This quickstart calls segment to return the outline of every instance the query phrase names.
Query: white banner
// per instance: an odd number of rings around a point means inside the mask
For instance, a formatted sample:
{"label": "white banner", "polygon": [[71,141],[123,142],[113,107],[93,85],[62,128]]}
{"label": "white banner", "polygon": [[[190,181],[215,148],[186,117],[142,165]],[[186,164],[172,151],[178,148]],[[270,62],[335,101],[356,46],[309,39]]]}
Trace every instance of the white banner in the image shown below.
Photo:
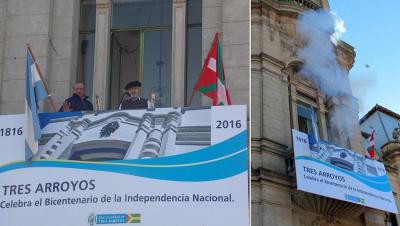
{"label": "white banner", "polygon": [[397,213],[397,209],[388,178],[383,164],[377,161],[366,158],[355,152],[342,148],[336,146],[327,142],[322,141],[310,148],[308,135],[296,130],[292,130],[296,169],[297,187],[300,190],[345,201],[354,203],[386,211],[394,213]]}
{"label": "white banner", "polygon": [[[228,106],[197,109],[193,108],[176,108],[158,109],[154,111],[141,110],[94,113],[70,116],[53,114],[42,115],[41,120],[43,128],[39,151],[32,162],[20,161],[0,166],[0,217],[2,226],[50,226],[125,225],[129,224],[148,226],[219,226],[223,225],[238,226],[249,226],[247,130],[245,106]],[[14,150],[23,153],[23,149]]]}
{"label": "white banner", "polygon": [[19,115],[6,115],[0,116],[0,165],[23,159],[24,159],[25,155],[24,150],[25,146],[25,142],[23,133],[24,115],[23,114]]}

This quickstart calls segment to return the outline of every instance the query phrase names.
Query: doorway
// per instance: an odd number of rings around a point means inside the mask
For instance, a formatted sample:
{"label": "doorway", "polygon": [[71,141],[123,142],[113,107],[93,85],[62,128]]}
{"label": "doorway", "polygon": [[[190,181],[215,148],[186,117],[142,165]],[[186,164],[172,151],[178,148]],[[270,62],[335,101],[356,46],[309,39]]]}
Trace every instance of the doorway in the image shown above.
{"label": "doorway", "polygon": [[156,94],[156,107],[166,107],[170,106],[171,68],[171,29],[139,29],[137,30],[130,30],[116,31],[112,32],[111,66],[110,87],[110,109],[117,109],[124,95],[124,88],[127,83],[131,81],[138,81],[142,82],[141,97],[148,99],[152,94]]}
{"label": "doorway", "polygon": [[140,33],[136,31],[129,31],[127,32],[114,32],[112,36],[112,54],[111,59],[112,63],[111,72],[111,93],[110,108],[114,109],[118,108],[120,100],[123,96],[124,92],[124,88],[127,83],[131,81],[139,81],[140,71]]}

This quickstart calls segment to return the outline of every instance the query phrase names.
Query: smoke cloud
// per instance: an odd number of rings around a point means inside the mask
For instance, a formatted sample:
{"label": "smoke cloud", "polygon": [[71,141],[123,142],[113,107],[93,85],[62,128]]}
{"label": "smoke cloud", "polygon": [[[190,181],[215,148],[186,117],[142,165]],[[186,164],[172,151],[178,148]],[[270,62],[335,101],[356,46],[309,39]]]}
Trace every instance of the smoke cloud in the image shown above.
{"label": "smoke cloud", "polygon": [[335,105],[335,109],[329,112],[329,120],[331,128],[335,128],[337,132],[348,138],[352,137],[358,131],[354,129],[356,123],[358,123],[357,119],[358,105],[352,94],[349,78],[346,72],[338,63],[335,48],[339,41],[340,35],[345,31],[344,22],[336,14],[323,10],[316,11],[307,11],[299,16],[297,27],[297,32],[304,38],[306,45],[297,52],[299,58],[304,61],[300,74],[315,84],[319,90],[323,92],[327,98],[336,98],[342,103]]}
{"label": "smoke cloud", "polygon": [[367,72],[362,72],[358,74],[353,73],[350,82],[353,92],[354,96],[358,99],[359,108],[359,112],[365,112],[370,109],[365,108],[367,107],[365,101],[368,95],[367,94],[373,90],[376,86],[377,82],[377,76],[374,72],[366,71]]}

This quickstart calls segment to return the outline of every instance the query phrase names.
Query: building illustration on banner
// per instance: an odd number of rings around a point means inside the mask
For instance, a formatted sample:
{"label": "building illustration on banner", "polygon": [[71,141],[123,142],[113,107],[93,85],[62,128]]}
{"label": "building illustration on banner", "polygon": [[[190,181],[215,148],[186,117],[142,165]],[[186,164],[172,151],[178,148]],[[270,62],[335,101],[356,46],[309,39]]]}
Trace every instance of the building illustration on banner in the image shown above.
{"label": "building illustration on banner", "polygon": [[320,140],[318,144],[310,145],[310,149],[311,157],[350,171],[363,175],[368,176],[380,176],[379,171],[385,173],[385,170],[377,167],[374,160],[369,159],[357,153],[344,148],[339,147],[326,141]]}
{"label": "building illustration on banner", "polygon": [[163,108],[152,110],[118,111],[99,113],[87,113],[81,116],[77,116],[52,119],[49,122],[42,130],[42,138],[39,144],[39,151],[35,158],[42,159],[60,159],[94,161],[133,159],[155,158],[165,156],[187,153],[211,145],[211,118],[208,113],[209,107],[205,108]]}

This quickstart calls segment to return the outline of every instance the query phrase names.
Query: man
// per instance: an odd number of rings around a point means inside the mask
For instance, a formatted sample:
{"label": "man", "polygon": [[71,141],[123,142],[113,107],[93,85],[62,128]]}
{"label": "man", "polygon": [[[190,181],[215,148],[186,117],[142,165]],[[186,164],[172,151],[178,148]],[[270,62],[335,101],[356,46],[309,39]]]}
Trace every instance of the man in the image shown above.
{"label": "man", "polygon": [[126,90],[129,96],[129,98],[123,101],[122,102],[119,107],[120,110],[135,109],[145,109],[150,108],[150,104],[148,100],[139,96],[140,92],[141,84],[139,81],[131,81],[133,82],[129,82],[125,87],[125,91]]}
{"label": "man", "polygon": [[63,105],[59,110],[59,112],[84,111],[93,111],[93,105],[90,101],[86,100],[89,98],[85,94],[84,84],[80,82],[78,82],[74,85],[73,90],[73,95],[69,98],[64,101]]}

